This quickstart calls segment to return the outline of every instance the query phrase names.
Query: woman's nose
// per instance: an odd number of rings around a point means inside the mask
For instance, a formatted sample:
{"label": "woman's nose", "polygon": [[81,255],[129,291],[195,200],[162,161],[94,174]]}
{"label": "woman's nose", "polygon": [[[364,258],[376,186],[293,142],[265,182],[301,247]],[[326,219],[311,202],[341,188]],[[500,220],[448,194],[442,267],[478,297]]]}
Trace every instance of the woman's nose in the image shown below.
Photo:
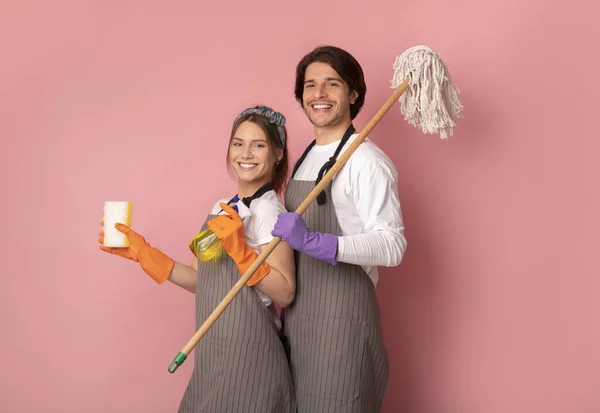
{"label": "woman's nose", "polygon": [[242,153],[242,157],[246,159],[251,158],[252,156],[252,149],[250,145],[247,145],[244,149]]}

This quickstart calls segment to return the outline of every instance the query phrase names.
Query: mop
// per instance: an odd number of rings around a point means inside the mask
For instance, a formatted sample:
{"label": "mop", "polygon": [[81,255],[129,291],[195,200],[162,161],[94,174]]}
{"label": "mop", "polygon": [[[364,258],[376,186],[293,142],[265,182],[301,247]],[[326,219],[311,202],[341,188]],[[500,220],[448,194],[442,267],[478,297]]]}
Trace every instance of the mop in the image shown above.
{"label": "mop", "polygon": [[[394,91],[384,104],[324,176],[295,212],[302,215],[313,201],[371,132],[396,101],[400,102],[400,110],[409,124],[421,129],[424,134],[439,134],[441,139],[445,140],[452,136],[457,119],[462,117],[462,106],[459,100],[459,89],[453,82],[439,54],[425,46],[416,46],[408,49],[397,58],[393,66],[394,74],[391,85]],[[186,358],[255,272],[280,242],[281,238],[275,236],[254,262],[236,283],[207,319],[169,365],[168,372],[174,373]]]}

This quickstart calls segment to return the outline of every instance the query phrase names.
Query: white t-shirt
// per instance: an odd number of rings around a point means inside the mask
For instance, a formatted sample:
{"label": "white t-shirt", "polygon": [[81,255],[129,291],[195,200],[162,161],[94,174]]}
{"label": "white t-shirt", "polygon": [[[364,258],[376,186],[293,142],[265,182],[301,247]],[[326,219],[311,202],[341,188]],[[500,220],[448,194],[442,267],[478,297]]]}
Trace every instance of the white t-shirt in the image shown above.
{"label": "white t-shirt", "polygon": [[[332,199],[327,201],[333,203],[342,234],[338,239],[338,261],[362,266],[376,286],[378,279],[377,266],[398,266],[402,260],[407,244],[404,234],[404,225],[398,193],[398,174],[392,161],[378,146],[367,138],[355,151],[334,177],[332,181]],[[334,153],[340,140],[329,144],[313,146],[292,179],[304,181],[315,181],[321,168]],[[340,152],[340,156],[356,138],[359,134],[353,134]]]}
{"label": "white t-shirt", "polygon": [[[274,238],[271,233],[275,225],[279,214],[287,212],[282,202],[274,191],[270,190],[252,201],[249,209],[241,200],[237,202],[238,212],[244,223],[244,232],[247,244],[258,254],[261,254],[257,246],[268,243]],[[227,214],[221,211],[220,203],[227,203],[232,197],[218,201],[213,208],[212,214]],[[272,300],[257,289],[255,289],[263,302],[267,306],[271,304]]]}

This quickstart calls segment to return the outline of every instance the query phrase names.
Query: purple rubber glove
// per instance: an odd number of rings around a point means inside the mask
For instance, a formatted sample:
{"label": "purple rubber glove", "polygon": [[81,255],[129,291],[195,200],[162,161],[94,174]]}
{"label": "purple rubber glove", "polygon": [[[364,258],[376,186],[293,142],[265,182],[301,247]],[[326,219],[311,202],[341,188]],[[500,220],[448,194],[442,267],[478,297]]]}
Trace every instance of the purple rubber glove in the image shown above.
{"label": "purple rubber glove", "polygon": [[272,235],[280,238],[285,241],[294,249],[307,254],[315,258],[333,265],[337,264],[337,251],[338,237],[332,234],[316,232],[310,231],[302,217],[298,214],[294,212],[280,214],[272,232]]}

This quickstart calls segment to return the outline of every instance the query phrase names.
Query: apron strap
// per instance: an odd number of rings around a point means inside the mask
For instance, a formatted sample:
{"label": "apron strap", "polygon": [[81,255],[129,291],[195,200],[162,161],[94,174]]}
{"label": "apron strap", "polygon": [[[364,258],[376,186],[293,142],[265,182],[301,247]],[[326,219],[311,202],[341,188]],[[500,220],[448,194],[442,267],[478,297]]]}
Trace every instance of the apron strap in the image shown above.
{"label": "apron strap", "polygon": [[281,324],[281,328],[279,334],[280,339],[283,346],[284,350],[288,363],[288,365],[291,361],[291,349],[288,338],[287,337],[285,331],[285,308],[281,308],[280,312],[280,316],[279,319]]}
{"label": "apron strap", "polygon": [[[323,177],[327,172],[335,163],[342,149],[352,135],[355,131],[355,126],[351,123],[345,132],[333,155],[321,168],[315,182],[315,186],[319,184]],[[311,143],[305,150],[297,162],[294,168],[290,179],[292,179],[305,158],[316,143],[316,139],[311,142]],[[326,196],[325,191],[322,191],[317,197],[317,203],[323,206],[326,202]]]}
{"label": "apron strap", "polygon": [[293,178],[299,167],[302,163],[307,155],[310,151],[315,145],[317,140],[313,140],[305,150],[295,165],[292,173],[290,179],[294,179]]}
{"label": "apron strap", "polygon": [[[268,182],[257,190],[252,196],[248,197],[242,198],[242,202],[249,208],[252,201],[259,198],[267,192],[274,189],[274,186],[272,182]],[[237,194],[227,202],[227,206],[233,202],[237,203],[240,199]],[[239,212],[236,204],[232,208],[237,212]],[[222,208],[219,213],[223,211]]]}
{"label": "apron strap", "polygon": [[[342,149],[349,139],[351,135],[355,132],[355,129],[352,122],[347,129],[336,149],[333,156],[324,164],[318,174],[317,179],[315,182],[315,186],[319,184],[323,177],[327,172],[335,163]],[[324,205],[326,202],[326,195],[324,190],[319,193],[317,197],[317,201],[318,205]]]}
{"label": "apron strap", "polygon": [[248,197],[242,198],[242,202],[249,208],[252,201],[259,198],[267,192],[274,189],[274,186],[272,182],[268,182],[257,190],[252,196]]}

